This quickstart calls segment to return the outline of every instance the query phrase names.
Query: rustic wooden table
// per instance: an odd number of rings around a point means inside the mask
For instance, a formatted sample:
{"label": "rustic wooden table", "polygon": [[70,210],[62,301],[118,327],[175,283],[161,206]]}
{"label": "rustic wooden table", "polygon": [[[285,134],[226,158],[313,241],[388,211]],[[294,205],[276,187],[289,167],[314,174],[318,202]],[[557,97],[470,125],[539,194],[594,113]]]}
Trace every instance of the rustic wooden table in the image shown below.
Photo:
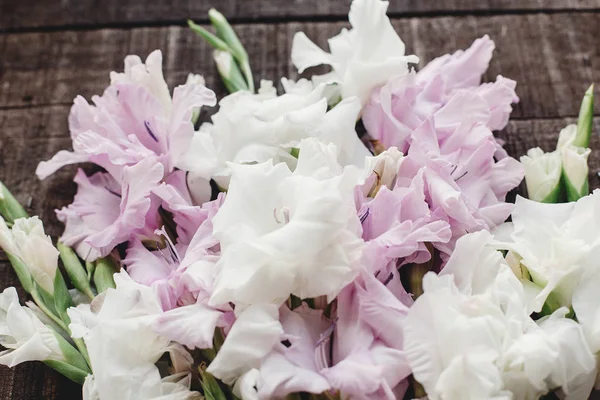
{"label": "rustic wooden table", "polygon": [[[107,84],[109,71],[122,69],[123,58],[128,54],[146,55],[156,47],[163,50],[165,74],[170,85],[183,83],[189,71],[203,74],[209,86],[221,97],[225,91],[219,80],[207,45],[186,28],[185,18],[206,22],[206,12],[215,5],[232,21],[249,53],[255,77],[277,80],[285,76],[294,78],[298,75],[288,60],[293,34],[300,29],[321,45],[346,23],[349,0],[28,0],[0,0],[0,178],[33,213],[42,216],[51,235],[58,236],[62,228],[52,211],[69,203],[76,190],[72,180],[75,168],[66,168],[41,183],[34,174],[37,163],[70,146],[67,117],[72,100],[78,93],[89,99],[93,94],[100,94]],[[485,79],[492,80],[499,74],[515,79],[521,102],[515,107],[510,125],[498,135],[507,141],[506,148],[514,156],[521,156],[528,148],[539,146],[546,150],[553,149],[559,130],[577,116],[580,99],[591,82],[600,83],[600,0],[391,0],[389,12],[394,24],[410,51],[426,62],[437,56],[469,46],[474,39],[488,33],[498,47]],[[0,367],[0,399],[76,399],[81,397],[80,388],[40,363],[27,363],[12,370]],[[595,119],[590,174],[592,188],[600,187],[600,119]],[[0,255],[0,288],[19,284],[4,255]],[[599,100],[595,111],[600,115]]]}

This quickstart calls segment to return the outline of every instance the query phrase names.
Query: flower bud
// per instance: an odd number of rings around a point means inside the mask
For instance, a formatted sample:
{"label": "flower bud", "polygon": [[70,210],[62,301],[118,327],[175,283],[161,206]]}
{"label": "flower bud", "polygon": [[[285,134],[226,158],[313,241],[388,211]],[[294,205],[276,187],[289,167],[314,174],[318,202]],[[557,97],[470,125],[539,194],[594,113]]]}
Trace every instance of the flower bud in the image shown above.
{"label": "flower bud", "polygon": [[534,148],[529,150],[526,156],[522,156],[520,160],[524,167],[527,190],[529,199],[540,202],[547,203],[554,203],[558,202],[561,192],[561,177],[562,167],[561,154],[557,151],[548,153],[544,153],[540,148]]}
{"label": "flower bud", "polygon": [[235,32],[225,17],[219,12],[213,8],[209,10],[208,15],[210,20],[217,32],[217,36],[225,42],[231,50],[231,53],[239,65],[244,75],[246,83],[247,90],[254,93],[255,89],[254,87],[253,76],[249,64],[248,55]]}
{"label": "flower bud", "polygon": [[588,148],[584,148],[571,145],[563,147],[562,151],[563,177],[568,201],[575,201],[589,194],[589,187],[588,176],[589,170],[587,161],[591,150]]}
{"label": "flower bud", "polygon": [[[29,274],[38,285],[51,295],[54,293],[54,282],[58,265],[58,251],[53,245],[50,237],[45,234],[42,222],[38,217],[16,219],[14,223],[12,230],[7,227],[3,219],[0,219],[0,245],[9,256],[18,275],[22,282],[27,280]],[[26,289],[29,285],[23,284]]]}
{"label": "flower bud", "polygon": [[577,126],[577,132],[573,144],[578,147],[588,148],[592,132],[594,105],[594,85],[592,84],[585,93],[581,106]]}
{"label": "flower bud", "polygon": [[587,161],[591,150],[586,147],[575,145],[579,138],[580,143],[587,141],[589,144],[589,137],[584,140],[579,137],[580,133],[579,126],[572,124],[561,130],[557,145],[557,151],[560,152],[562,161],[562,172],[563,182],[568,202],[575,201],[589,194],[589,187],[588,176],[589,170]]}
{"label": "flower bud", "polygon": [[241,90],[248,90],[248,87],[231,53],[226,51],[216,50],[213,55],[217,68],[222,79],[229,92],[232,93]]}
{"label": "flower bud", "polygon": [[71,281],[75,287],[77,289],[91,299],[93,299],[94,295],[91,289],[86,271],[75,252],[70,248],[59,241],[57,246],[60,253],[60,257],[67,273]]}
{"label": "flower bud", "polygon": [[12,223],[19,218],[27,218],[28,215],[24,209],[2,182],[0,182],[0,214],[7,222]]}

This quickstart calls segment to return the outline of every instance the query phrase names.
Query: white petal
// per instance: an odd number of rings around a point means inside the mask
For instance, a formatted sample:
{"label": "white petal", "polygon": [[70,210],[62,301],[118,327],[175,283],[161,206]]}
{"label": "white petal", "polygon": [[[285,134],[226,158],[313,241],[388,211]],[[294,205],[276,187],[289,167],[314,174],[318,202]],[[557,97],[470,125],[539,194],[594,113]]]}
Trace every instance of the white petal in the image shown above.
{"label": "white petal", "polygon": [[302,32],[297,32],[294,36],[292,45],[291,56],[292,63],[293,63],[301,74],[305,69],[324,64],[332,64],[332,56],[320,48],[315,44]]}
{"label": "white petal", "polygon": [[223,345],[215,358],[206,370],[224,382],[230,384],[247,372],[259,366],[260,362],[272,349],[275,344],[281,340],[283,330],[278,318],[279,317],[277,307],[272,305],[265,305],[261,306],[250,306],[241,313],[228,334]]}

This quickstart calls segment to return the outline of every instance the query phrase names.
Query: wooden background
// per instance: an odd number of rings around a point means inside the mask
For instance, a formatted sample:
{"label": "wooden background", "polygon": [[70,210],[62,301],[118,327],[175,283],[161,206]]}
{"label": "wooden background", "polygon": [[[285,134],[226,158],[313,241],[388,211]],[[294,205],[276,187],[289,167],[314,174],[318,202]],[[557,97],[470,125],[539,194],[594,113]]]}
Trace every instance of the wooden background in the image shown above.
{"label": "wooden background", "polygon": [[[184,26],[187,17],[206,24],[206,12],[215,5],[232,21],[248,51],[255,77],[275,80],[297,76],[289,61],[292,36],[301,29],[321,46],[345,24],[350,0],[0,0],[0,178],[33,213],[40,215],[51,235],[58,236],[62,229],[52,211],[71,202],[76,187],[70,182],[76,169],[66,168],[41,183],[34,176],[36,164],[62,149],[70,148],[67,117],[72,100],[79,93],[87,98],[101,93],[108,83],[110,70],[122,70],[122,60],[128,53],[145,57],[153,49],[163,49],[164,71],[170,86],[183,83],[188,72],[203,73],[209,86],[221,96],[225,93],[212,62],[210,48]],[[518,81],[517,92],[522,101],[515,107],[509,127],[498,135],[507,140],[506,148],[516,158],[535,145],[552,151],[560,128],[575,120],[582,94],[592,82],[600,83],[600,0],[391,0],[389,15],[411,53],[417,54],[424,63],[445,53],[468,47],[474,39],[488,33],[498,46],[486,78],[492,81],[498,73]],[[0,366],[0,399],[80,399],[80,388],[39,363],[26,363],[11,370]],[[600,187],[597,173],[600,168],[600,118],[594,122],[590,176],[592,188]],[[19,284],[4,255],[0,255],[0,288]],[[600,115],[599,100],[595,110]]]}

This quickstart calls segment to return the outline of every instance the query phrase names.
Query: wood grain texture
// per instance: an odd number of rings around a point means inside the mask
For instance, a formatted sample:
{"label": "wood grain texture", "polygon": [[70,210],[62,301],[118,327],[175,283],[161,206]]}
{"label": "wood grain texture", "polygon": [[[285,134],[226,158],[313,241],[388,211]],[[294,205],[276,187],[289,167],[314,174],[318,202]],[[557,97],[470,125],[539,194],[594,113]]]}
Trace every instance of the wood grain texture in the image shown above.
{"label": "wood grain texture", "polygon": [[[515,109],[514,118],[550,118],[576,116],[578,111],[578,100],[592,81],[600,82],[600,47],[596,44],[600,34],[599,13],[559,13],[492,16],[484,18],[471,16],[409,19],[394,20],[394,25],[406,43],[409,51],[421,57],[422,65],[435,57],[469,46],[474,39],[488,33],[496,43],[496,51],[485,79],[492,80],[499,74],[516,80],[521,103]],[[107,84],[109,70],[122,70],[123,58],[128,54],[146,55],[155,48],[163,49],[165,74],[171,85],[183,83],[189,70],[206,76],[208,86],[224,94],[212,61],[211,48],[186,28],[178,27],[114,29],[0,35],[0,50],[4,57],[0,65],[0,109],[29,106],[69,104],[78,93],[89,99],[94,94],[100,94]],[[255,77],[276,80],[285,76],[296,78],[297,74],[289,60],[292,38],[296,32],[303,31],[319,45],[326,47],[327,39],[341,30],[345,23],[325,23],[295,22],[274,24],[241,24],[236,27],[249,53]],[[600,101],[595,110],[600,111]]]}
{"label": "wood grain texture", "polygon": [[[231,0],[211,1],[189,0],[158,0],[143,2],[136,0],[105,0],[101,2],[94,0],[0,0],[0,31],[54,28],[68,26],[72,27],[103,26],[138,26],[147,24],[160,25],[182,23],[189,18],[206,22],[208,9],[215,6],[232,21],[252,21],[301,19],[306,20],[317,18],[331,20],[345,19],[349,10],[350,0]],[[390,0],[389,13],[394,16],[419,15],[441,15],[465,13],[514,13],[528,11],[544,11],[600,9],[600,0]]]}

